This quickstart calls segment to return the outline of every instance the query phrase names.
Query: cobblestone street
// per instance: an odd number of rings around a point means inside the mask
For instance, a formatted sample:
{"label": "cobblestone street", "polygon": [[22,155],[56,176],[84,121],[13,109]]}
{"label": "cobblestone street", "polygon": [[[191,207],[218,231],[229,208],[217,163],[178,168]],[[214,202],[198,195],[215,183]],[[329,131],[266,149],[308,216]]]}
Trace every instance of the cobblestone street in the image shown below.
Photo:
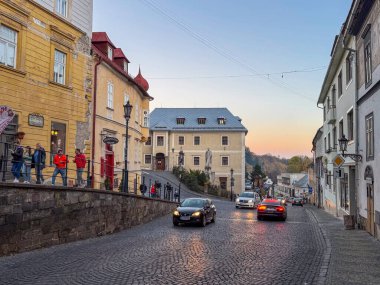
{"label": "cobblestone street", "polygon": [[[205,228],[188,226],[180,227],[173,227],[170,215],[116,234],[11,256],[0,258],[0,284],[376,284],[376,275],[359,276],[365,271],[367,265],[355,259],[349,261],[347,271],[356,266],[355,279],[346,279],[344,260],[335,258],[348,254],[350,246],[361,243],[361,249],[366,248],[374,263],[370,267],[374,268],[379,265],[380,248],[379,243],[375,241],[363,231],[344,231],[342,222],[311,206],[301,207],[289,207],[287,222],[275,221],[256,221],[256,210],[235,209],[234,205],[228,201],[214,200],[218,213],[216,224],[208,224]],[[353,236],[357,243],[344,243],[345,236]],[[354,250],[355,254],[360,255],[359,250]],[[370,253],[368,245],[373,247]],[[339,250],[343,246],[346,252]]]}

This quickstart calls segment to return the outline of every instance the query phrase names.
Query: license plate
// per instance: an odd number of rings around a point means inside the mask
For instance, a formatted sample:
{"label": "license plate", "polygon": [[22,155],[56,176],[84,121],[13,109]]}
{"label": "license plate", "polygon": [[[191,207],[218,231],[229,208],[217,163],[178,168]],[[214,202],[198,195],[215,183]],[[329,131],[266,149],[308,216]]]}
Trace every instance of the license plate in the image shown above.
{"label": "license plate", "polygon": [[190,216],[183,216],[179,218],[182,220],[190,220]]}
{"label": "license plate", "polygon": [[268,208],[267,211],[270,212],[274,212],[275,210],[276,209]]}

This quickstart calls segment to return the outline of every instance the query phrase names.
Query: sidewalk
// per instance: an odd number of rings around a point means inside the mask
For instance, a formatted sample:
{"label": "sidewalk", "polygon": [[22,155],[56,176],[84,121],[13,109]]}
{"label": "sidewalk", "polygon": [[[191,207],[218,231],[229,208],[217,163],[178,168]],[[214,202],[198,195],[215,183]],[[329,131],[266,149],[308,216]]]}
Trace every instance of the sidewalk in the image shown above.
{"label": "sidewalk", "polygon": [[[328,262],[328,266],[326,274],[326,284],[380,284],[380,242],[363,230],[345,230],[342,220],[335,217],[321,209],[312,206],[306,208],[312,213],[321,229],[324,235],[327,247],[325,257],[329,256],[329,258],[325,258]],[[322,268],[321,272],[326,269]]]}

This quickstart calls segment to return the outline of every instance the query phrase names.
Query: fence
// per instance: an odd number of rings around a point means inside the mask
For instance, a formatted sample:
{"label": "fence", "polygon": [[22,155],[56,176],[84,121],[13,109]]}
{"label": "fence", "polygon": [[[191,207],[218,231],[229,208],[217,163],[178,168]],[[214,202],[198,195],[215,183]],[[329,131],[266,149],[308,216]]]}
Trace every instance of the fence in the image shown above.
{"label": "fence", "polygon": [[[68,162],[60,173],[57,173],[56,167],[53,162],[53,158],[56,154],[43,150],[46,155],[45,163],[35,163],[31,165],[31,159],[36,149],[30,148],[30,155],[27,147],[22,146],[24,153],[24,158],[22,164],[22,168],[19,170],[20,176],[19,182],[41,184],[39,183],[48,184],[61,185],[71,187],[92,188],[106,190],[132,193],[137,195],[141,195],[152,198],[156,198],[180,202],[180,184],[176,185],[176,183],[150,173],[144,172],[140,170],[132,170],[128,171],[128,178],[127,189],[123,189],[124,169],[107,163],[107,161],[98,162],[87,159],[85,166],[81,171],[82,181],[78,181],[78,170],[74,161],[75,156],[65,155]],[[0,142],[0,180],[3,182],[12,182],[14,177],[12,171],[12,153],[15,149],[15,144],[3,142]],[[95,165],[100,166],[101,172],[96,174],[95,170]],[[34,176],[32,170],[34,167]]]}

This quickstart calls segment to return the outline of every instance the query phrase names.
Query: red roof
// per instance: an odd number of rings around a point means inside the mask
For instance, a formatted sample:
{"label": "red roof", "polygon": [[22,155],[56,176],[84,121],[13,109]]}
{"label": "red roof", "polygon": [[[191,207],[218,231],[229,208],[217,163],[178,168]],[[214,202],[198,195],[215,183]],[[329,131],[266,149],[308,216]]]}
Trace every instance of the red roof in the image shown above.
{"label": "red roof", "polygon": [[121,48],[115,48],[114,51],[114,58],[122,58],[126,59],[126,60],[129,64],[130,62],[126,57],[123,52]]}
{"label": "red roof", "polygon": [[139,66],[139,72],[138,74],[134,79],[135,82],[146,91],[148,91],[149,87],[149,85],[147,81],[141,74],[141,71]]}
{"label": "red roof", "polygon": [[114,48],[115,48],[114,44],[111,41],[108,36],[106,32],[93,32],[92,35],[92,43],[96,43],[107,42]]}

